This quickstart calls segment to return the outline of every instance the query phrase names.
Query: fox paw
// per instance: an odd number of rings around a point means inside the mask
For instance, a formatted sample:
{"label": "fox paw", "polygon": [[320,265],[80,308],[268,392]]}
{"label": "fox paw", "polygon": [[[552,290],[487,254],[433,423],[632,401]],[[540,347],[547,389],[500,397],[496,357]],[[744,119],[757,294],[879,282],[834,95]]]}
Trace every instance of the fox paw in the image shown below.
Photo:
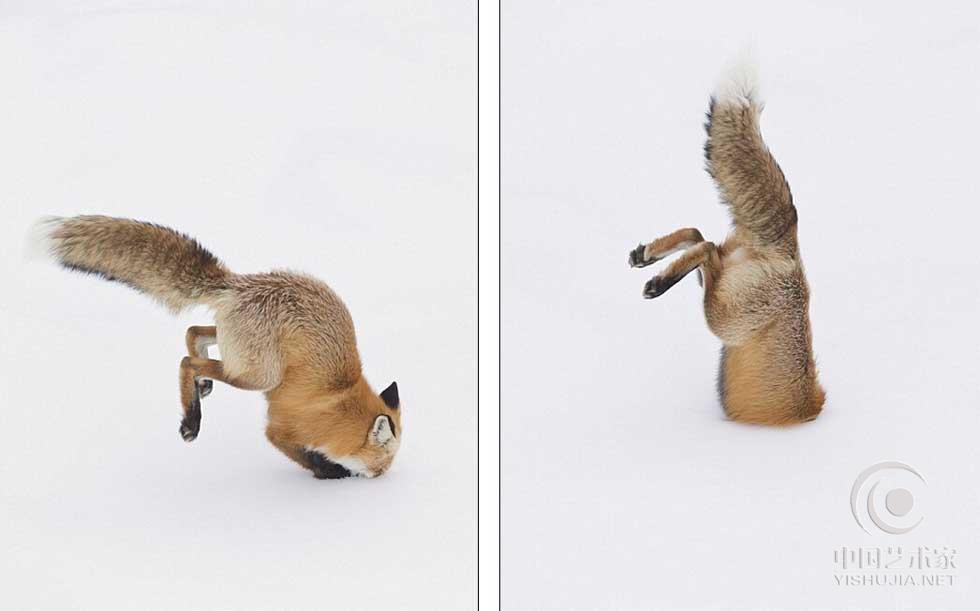
{"label": "fox paw", "polygon": [[643,293],[643,297],[647,299],[652,299],[660,296],[675,284],[679,279],[669,277],[655,276],[644,285]]}
{"label": "fox paw", "polygon": [[308,459],[315,478],[320,479],[340,479],[349,477],[353,474],[343,466],[331,461],[318,452],[313,452],[307,451],[307,459]]}
{"label": "fox paw", "polygon": [[187,410],[181,422],[179,432],[182,438],[186,442],[190,442],[196,439],[199,433],[201,421],[201,413],[199,401],[195,400],[195,404]]}
{"label": "fox paw", "polygon": [[640,244],[629,253],[628,261],[631,268],[641,268],[652,264],[659,260],[655,257],[648,259],[645,254],[646,248],[645,244]]}
{"label": "fox paw", "polygon": [[197,381],[197,386],[199,397],[202,398],[206,397],[212,393],[213,387],[213,381],[209,379],[202,379]]}

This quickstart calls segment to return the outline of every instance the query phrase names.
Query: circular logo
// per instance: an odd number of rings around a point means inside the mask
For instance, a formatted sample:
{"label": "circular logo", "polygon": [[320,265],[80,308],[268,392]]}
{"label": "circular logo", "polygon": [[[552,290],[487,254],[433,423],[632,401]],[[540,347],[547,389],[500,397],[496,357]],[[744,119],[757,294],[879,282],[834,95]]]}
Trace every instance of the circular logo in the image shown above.
{"label": "circular logo", "polygon": [[925,485],[925,480],[915,469],[904,463],[893,461],[888,461],[875,464],[863,471],[854,482],[850,496],[851,510],[855,520],[862,529],[871,534],[871,528],[895,535],[907,533],[919,525],[923,518],[918,500]]}

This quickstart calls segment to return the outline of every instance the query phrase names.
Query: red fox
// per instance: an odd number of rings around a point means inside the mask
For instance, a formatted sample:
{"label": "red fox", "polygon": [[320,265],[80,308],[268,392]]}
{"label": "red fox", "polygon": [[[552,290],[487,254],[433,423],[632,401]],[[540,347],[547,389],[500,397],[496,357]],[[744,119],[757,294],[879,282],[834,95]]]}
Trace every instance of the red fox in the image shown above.
{"label": "red fox", "polygon": [[814,420],[822,409],[826,395],[818,382],[808,313],[809,289],[803,270],[797,237],[798,216],[788,183],[761,136],[759,120],[763,105],[759,95],[755,66],[748,62],[732,67],[712,97],[707,115],[706,167],[731,213],[734,229],[721,245],[705,240],[696,228],[682,229],[635,248],[629,255],[630,267],[646,267],[679,250],[684,253],[644,285],[643,296],[648,299],[659,297],[691,271],[697,270],[704,289],[704,308],[708,327],[723,342],[717,386],[725,413],[734,420],[763,424],[788,424]]}
{"label": "red fox", "polygon": [[[354,476],[375,477],[388,470],[399,448],[402,434],[398,388],[394,382],[377,395],[362,375],[351,316],[341,299],[324,283],[306,275],[283,271],[243,275],[233,273],[195,240],[172,229],[140,221],[102,216],[78,216],[70,218],[48,218],[38,222],[35,235],[44,251],[66,269],[94,274],[129,286],[152,297],[174,313],[193,305],[204,304],[214,311],[216,326],[191,326],[186,333],[187,354],[179,364],[179,384],[183,416],[179,431],[184,441],[191,442],[200,434],[201,399],[211,393],[214,379],[241,389],[264,391],[268,404],[267,439],[288,457],[321,479]],[[210,359],[207,348],[217,344],[222,360]]]}

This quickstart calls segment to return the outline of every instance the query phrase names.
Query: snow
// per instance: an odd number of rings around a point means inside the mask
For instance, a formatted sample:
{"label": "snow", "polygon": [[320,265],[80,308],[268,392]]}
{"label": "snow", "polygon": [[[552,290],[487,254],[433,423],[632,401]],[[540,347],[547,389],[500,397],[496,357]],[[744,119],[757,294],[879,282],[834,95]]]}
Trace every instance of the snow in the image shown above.
{"label": "snow", "polygon": [[[0,542],[0,604],[3,608],[288,609],[464,609],[476,607],[476,405],[475,6],[470,3],[270,3],[245,10],[216,3],[120,2],[7,3],[0,13],[0,149],[4,294],[0,343]],[[366,376],[379,391],[396,378],[403,402],[405,439],[391,472],[376,480],[319,481],[287,460],[264,439],[264,397],[218,384],[205,402],[201,436],[190,445],[180,440],[177,374],[186,326],[211,322],[204,308],[173,318],[147,298],[122,287],[22,259],[22,248],[32,222],[41,215],[96,212],[152,220],[193,234],[237,272],[293,267],[325,279],[346,301],[355,319]]]}
{"label": "snow", "polygon": [[[502,596],[504,609],[971,609],[980,594],[980,520],[977,383],[980,363],[977,155],[980,97],[980,12],[974,3],[935,2],[925,12],[888,2],[766,3],[504,2],[502,20]],[[629,249],[680,227],[697,226],[708,239],[722,240],[729,222],[702,164],[703,116],[716,75],[747,42],[754,43],[767,104],[761,120],[764,135],[790,180],[800,217],[800,241],[812,292],[811,310],[817,361],[829,399],[818,421],[792,429],[765,429],[725,421],[713,388],[719,345],[704,324],[700,289],[693,274],[655,301],[641,299],[642,284],[664,264],[635,271],[626,266]],[[850,515],[850,488],[863,469],[886,459],[907,463],[923,475],[927,485],[914,494],[924,521],[907,535],[866,534]],[[955,547],[953,586],[838,586],[835,549]]]}

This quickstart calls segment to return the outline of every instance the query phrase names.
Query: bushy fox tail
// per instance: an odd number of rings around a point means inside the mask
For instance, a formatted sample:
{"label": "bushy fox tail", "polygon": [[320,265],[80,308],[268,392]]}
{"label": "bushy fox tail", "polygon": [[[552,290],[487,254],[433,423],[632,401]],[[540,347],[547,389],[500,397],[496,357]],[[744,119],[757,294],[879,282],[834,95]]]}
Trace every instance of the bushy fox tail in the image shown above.
{"label": "bushy fox tail", "polygon": [[36,249],[53,258],[65,268],[97,275],[109,280],[123,283],[154,298],[175,313],[191,305],[204,303],[227,285],[232,273],[211,253],[190,237],[166,227],[134,220],[101,216],[77,216],[72,218],[50,217],[37,221],[33,237]]}
{"label": "bushy fox tail", "polygon": [[797,216],[789,186],[779,166],[770,153],[761,135],[759,121],[763,105],[759,91],[757,67],[751,57],[747,56],[727,69],[712,96],[705,126],[708,137],[705,145],[706,169],[717,185],[724,203],[729,206],[736,227],[744,230],[760,247],[779,242],[796,224]]}

